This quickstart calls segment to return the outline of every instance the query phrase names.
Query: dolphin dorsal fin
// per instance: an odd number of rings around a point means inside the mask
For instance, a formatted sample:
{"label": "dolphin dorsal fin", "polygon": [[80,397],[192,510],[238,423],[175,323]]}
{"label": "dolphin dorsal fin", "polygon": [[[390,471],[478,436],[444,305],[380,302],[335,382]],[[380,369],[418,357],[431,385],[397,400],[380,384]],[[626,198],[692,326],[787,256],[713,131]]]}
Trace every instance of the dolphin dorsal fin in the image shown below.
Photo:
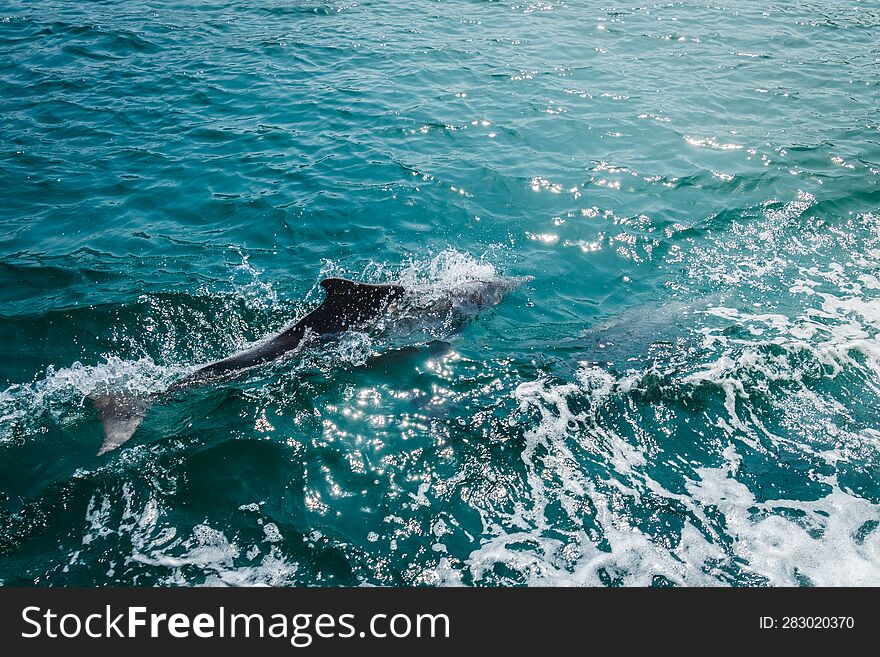
{"label": "dolphin dorsal fin", "polygon": [[342,278],[329,278],[321,281],[321,285],[326,291],[325,299],[318,311],[324,310],[335,318],[333,325],[333,330],[337,330],[336,324],[342,321],[346,329],[363,322],[372,320],[382,313],[389,303],[403,296],[404,288],[398,285],[386,284],[373,284],[357,282]]}
{"label": "dolphin dorsal fin", "polygon": [[343,278],[335,277],[322,280],[319,284],[325,289],[327,301],[334,301],[338,300],[347,303],[377,299],[390,300],[401,295],[404,290],[401,286],[390,284],[374,284],[358,282]]}
{"label": "dolphin dorsal fin", "polygon": [[348,279],[336,277],[321,280],[320,285],[324,288],[328,298],[337,296],[350,294],[357,286],[364,285]]}

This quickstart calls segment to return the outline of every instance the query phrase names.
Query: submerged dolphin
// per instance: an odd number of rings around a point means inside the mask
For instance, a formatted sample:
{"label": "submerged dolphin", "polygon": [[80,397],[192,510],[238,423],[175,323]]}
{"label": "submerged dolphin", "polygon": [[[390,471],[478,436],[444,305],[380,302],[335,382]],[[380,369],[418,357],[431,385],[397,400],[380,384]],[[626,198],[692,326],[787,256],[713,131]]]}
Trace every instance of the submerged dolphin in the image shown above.
{"label": "submerged dolphin", "polygon": [[387,313],[398,327],[411,330],[425,319],[439,321],[453,327],[481,310],[497,305],[507,294],[532,277],[498,277],[488,281],[472,280],[421,298],[407,294],[407,288],[393,284],[367,284],[340,278],[325,279],[319,284],[325,289],[325,299],[318,307],[273,337],[268,338],[241,352],[203,366],[172,384],[165,392],[146,396],[123,393],[92,396],[104,429],[105,439],[97,455],[103,454],[119,447],[129,440],[139,426],[152,402],[162,394],[209,384],[231,378],[242,372],[279,359],[293,351],[311,336],[336,335],[352,329],[361,330],[372,328]]}

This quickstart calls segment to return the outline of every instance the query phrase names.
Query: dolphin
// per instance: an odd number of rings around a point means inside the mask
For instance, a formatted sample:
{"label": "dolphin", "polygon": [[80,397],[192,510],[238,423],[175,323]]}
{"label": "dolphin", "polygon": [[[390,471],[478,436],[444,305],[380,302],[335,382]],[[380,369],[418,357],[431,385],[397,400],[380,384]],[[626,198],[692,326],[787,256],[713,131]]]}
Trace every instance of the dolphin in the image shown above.
{"label": "dolphin", "polygon": [[424,289],[417,292],[396,284],[370,284],[339,278],[324,279],[319,283],[325,292],[325,298],[319,306],[275,335],[259,341],[249,348],[225,358],[204,365],[170,385],[165,391],[149,395],[124,393],[99,394],[91,396],[104,430],[104,441],[98,452],[99,456],[120,447],[132,437],[154,401],[165,394],[228,380],[246,371],[283,358],[314,337],[339,335],[349,330],[367,330],[376,327],[387,315],[399,334],[409,335],[433,322],[449,329],[456,328],[482,310],[496,305],[511,291],[533,278],[527,277],[496,277],[490,280],[469,280],[446,288]]}

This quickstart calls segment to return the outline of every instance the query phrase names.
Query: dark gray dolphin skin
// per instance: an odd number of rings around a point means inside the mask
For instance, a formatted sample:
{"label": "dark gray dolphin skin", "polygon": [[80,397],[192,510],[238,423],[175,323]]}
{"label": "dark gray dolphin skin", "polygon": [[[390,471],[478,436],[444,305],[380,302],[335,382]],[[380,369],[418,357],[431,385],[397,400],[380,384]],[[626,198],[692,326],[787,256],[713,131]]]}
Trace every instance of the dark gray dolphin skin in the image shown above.
{"label": "dark gray dolphin skin", "polygon": [[242,352],[204,366],[175,382],[165,392],[148,395],[121,393],[91,396],[104,428],[105,439],[98,455],[111,451],[127,442],[135,432],[153,401],[165,394],[229,379],[242,372],[281,358],[297,348],[309,337],[339,334],[351,329],[362,330],[375,327],[379,319],[390,315],[389,332],[407,339],[419,339],[432,334],[432,328],[443,333],[460,327],[481,311],[499,304],[506,295],[532,279],[532,276],[516,277],[495,276],[488,280],[466,280],[451,285],[410,290],[395,284],[367,284],[340,278],[330,278],[320,282],[325,291],[325,299],[318,307],[276,335],[260,342]]}
{"label": "dark gray dolphin skin", "polygon": [[340,278],[329,278],[320,282],[326,293],[322,304],[283,332],[247,350],[221,360],[208,364],[170,386],[169,392],[202,385],[224,379],[245,370],[276,360],[299,346],[307,332],[317,336],[340,333],[351,329],[365,328],[381,316],[389,305],[403,296],[404,287],[387,284],[367,284]]}
{"label": "dark gray dolphin skin", "polygon": [[[381,317],[392,303],[401,299],[406,291],[403,287],[391,284],[367,284],[340,278],[329,278],[320,282],[325,291],[325,299],[318,307],[277,335],[265,340],[242,352],[206,365],[172,384],[165,393],[191,388],[228,379],[246,370],[277,360],[298,347],[306,336],[318,336],[342,333],[350,329],[364,329]],[[160,394],[146,396],[137,396],[129,394],[110,394],[94,396],[92,400],[98,411],[106,435],[98,456],[117,448],[129,440],[143,419],[149,407]]]}

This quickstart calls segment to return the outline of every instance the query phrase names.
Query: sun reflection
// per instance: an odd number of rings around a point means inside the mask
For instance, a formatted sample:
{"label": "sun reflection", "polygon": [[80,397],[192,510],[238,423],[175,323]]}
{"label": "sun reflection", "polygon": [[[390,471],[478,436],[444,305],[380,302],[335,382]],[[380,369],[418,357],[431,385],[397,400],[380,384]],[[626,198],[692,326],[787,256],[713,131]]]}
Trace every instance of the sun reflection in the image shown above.
{"label": "sun reflection", "polygon": [[262,409],[258,414],[255,421],[254,430],[263,433],[271,432],[275,430],[275,428],[268,420],[266,416],[266,409]]}
{"label": "sun reflection", "polygon": [[309,491],[304,498],[304,503],[307,509],[323,515],[327,514],[330,508],[321,499],[319,494],[315,491]]}
{"label": "sun reflection", "polygon": [[685,141],[692,146],[710,148],[712,149],[725,151],[730,150],[738,150],[743,148],[743,146],[736,144],[719,142],[716,137],[704,138],[697,138],[689,136],[685,136]]}
{"label": "sun reflection", "polygon": [[564,189],[562,185],[552,182],[545,178],[540,177],[536,177],[531,180],[531,190],[537,192],[544,190],[554,193],[561,193]]}
{"label": "sun reflection", "polygon": [[426,361],[424,366],[426,371],[431,372],[443,378],[451,378],[453,374],[452,364],[460,360],[460,356],[456,351],[451,351],[443,355]]}
{"label": "sun reflection", "polygon": [[357,395],[357,402],[359,406],[365,406],[370,403],[373,406],[379,406],[381,399],[381,395],[378,389],[372,387],[370,388],[365,388],[360,390]]}
{"label": "sun reflection", "polygon": [[559,236],[555,234],[551,233],[543,233],[537,234],[529,232],[526,232],[526,235],[530,240],[542,242],[546,244],[554,244],[559,240]]}
{"label": "sun reflection", "polygon": [[848,169],[853,169],[855,168],[853,164],[847,162],[842,158],[838,156],[832,156],[830,160],[839,166]]}
{"label": "sun reflection", "polygon": [[582,252],[587,253],[598,251],[602,248],[601,238],[595,241],[577,240],[572,241],[567,239],[562,245],[566,247],[578,247]]}

